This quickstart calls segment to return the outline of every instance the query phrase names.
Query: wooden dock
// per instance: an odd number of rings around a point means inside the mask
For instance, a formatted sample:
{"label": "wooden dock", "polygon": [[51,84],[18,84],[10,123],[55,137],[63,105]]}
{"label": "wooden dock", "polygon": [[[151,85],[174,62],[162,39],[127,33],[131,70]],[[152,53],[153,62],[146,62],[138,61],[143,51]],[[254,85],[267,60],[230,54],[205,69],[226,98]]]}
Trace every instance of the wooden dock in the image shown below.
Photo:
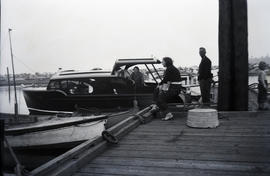
{"label": "wooden dock", "polygon": [[[270,175],[270,112],[225,112],[219,114],[220,126],[215,129],[200,129],[190,128],[186,126],[186,113],[175,113],[175,119],[170,121],[162,121],[159,119],[154,119],[148,123],[140,125],[135,121],[130,119],[128,120],[137,126],[133,131],[122,137],[118,144],[109,144],[99,139],[99,143],[94,145],[95,149],[87,150],[86,154],[79,154],[83,157],[83,161],[72,155],[72,162],[63,167],[62,171],[50,172],[50,175],[99,176],[118,175],[148,175],[159,176],[172,175],[195,176],[257,176],[266,176]],[[79,162],[78,165],[73,163]],[[62,162],[58,161],[56,164]]]}
{"label": "wooden dock", "polygon": [[112,145],[109,149],[79,170],[74,174],[75,176],[108,175],[150,175],[157,176],[172,175],[195,176],[214,175],[225,176],[233,175],[237,176],[246,175],[270,175],[270,118],[269,114],[240,115],[232,113],[232,114],[227,113],[220,121],[221,125],[215,129],[194,129],[186,126],[186,117],[177,117],[172,121],[168,121],[164,122],[159,119],[155,119],[148,124],[140,126],[122,139],[118,145]]}

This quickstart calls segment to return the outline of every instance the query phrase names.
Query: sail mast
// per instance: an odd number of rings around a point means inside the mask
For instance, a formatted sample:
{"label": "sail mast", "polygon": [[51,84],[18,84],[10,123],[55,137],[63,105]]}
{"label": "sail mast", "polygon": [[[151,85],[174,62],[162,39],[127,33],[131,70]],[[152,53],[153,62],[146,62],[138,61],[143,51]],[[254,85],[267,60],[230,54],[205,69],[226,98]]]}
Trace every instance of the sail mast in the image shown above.
{"label": "sail mast", "polygon": [[12,64],[13,78],[14,91],[15,95],[14,112],[15,110],[15,119],[17,119],[18,115],[18,110],[17,95],[16,88],[15,73],[14,66],[13,55],[12,44],[11,37],[11,33],[12,29],[9,28],[8,32],[9,32],[10,49],[11,55]]}

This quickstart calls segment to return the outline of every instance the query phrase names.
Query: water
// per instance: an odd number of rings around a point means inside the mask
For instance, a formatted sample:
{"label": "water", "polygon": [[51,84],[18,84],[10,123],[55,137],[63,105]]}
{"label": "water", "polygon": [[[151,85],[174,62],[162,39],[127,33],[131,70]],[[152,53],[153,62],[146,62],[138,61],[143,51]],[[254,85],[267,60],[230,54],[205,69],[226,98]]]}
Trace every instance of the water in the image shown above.
{"label": "water", "polygon": [[[8,86],[1,86],[0,89],[0,112],[7,113],[14,113],[15,96],[14,93],[14,88],[12,85],[10,92],[10,97],[9,95]],[[18,113],[21,114],[29,114],[29,112],[26,105],[23,94],[21,85],[16,87],[17,91],[18,107]]]}

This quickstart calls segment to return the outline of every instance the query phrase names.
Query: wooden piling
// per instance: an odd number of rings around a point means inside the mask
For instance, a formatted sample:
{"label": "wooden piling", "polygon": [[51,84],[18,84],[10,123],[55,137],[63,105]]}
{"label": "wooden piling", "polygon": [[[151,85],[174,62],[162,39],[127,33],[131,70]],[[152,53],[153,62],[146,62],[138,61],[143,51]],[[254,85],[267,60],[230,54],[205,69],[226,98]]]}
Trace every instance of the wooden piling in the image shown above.
{"label": "wooden piling", "polygon": [[218,102],[218,110],[225,111],[244,111],[248,110],[248,44],[247,11],[247,0],[219,0],[219,79]]}

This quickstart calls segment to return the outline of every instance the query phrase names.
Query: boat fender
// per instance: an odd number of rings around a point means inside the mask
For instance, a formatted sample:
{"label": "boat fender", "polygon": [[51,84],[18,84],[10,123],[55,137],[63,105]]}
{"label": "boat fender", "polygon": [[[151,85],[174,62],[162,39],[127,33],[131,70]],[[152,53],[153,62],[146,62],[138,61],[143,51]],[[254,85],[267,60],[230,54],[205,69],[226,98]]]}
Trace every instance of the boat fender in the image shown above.
{"label": "boat fender", "polygon": [[102,133],[102,135],[103,139],[110,143],[115,144],[119,143],[118,142],[118,139],[112,134],[106,130],[105,129]]}
{"label": "boat fender", "polygon": [[144,117],[138,114],[136,114],[135,117],[137,117],[143,125],[144,123],[145,125],[145,121]]}

